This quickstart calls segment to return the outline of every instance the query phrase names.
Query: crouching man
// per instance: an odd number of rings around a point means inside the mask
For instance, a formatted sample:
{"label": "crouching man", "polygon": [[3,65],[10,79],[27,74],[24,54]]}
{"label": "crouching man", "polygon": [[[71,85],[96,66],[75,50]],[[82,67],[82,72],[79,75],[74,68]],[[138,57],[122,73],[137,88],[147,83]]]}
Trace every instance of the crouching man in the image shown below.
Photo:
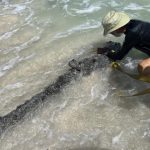
{"label": "crouching man", "polygon": [[[102,23],[104,30],[104,36],[108,34],[111,34],[117,37],[122,36],[120,35],[125,34],[125,39],[123,45],[119,51],[110,51],[106,54],[110,59],[115,60],[120,60],[125,57],[126,54],[134,47],[139,50],[147,54],[148,55],[147,59],[142,60],[138,65],[138,70],[140,75],[150,75],[150,32],[150,24],[149,22],[145,22],[140,20],[130,19],[128,15],[122,12],[111,11],[103,18]],[[98,48],[98,53],[102,53],[100,48],[99,50]]]}

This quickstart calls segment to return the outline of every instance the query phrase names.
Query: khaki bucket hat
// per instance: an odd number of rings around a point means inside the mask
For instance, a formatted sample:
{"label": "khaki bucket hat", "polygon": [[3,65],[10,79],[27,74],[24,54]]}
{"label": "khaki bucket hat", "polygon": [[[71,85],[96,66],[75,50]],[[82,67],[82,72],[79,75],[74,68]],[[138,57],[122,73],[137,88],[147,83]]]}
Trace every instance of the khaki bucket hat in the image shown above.
{"label": "khaki bucket hat", "polygon": [[102,24],[104,29],[104,33],[102,34],[106,35],[120,28],[121,27],[122,27],[127,24],[130,20],[129,16],[126,14],[122,12],[110,11],[102,20]]}

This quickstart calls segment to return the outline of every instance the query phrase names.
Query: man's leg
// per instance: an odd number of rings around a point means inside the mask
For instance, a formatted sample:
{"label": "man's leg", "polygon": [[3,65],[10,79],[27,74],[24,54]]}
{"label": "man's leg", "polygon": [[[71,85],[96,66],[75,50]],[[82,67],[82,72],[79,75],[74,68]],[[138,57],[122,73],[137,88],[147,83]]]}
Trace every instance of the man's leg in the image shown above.
{"label": "man's leg", "polygon": [[142,60],[138,65],[138,70],[140,75],[150,75],[150,58],[149,58]]}

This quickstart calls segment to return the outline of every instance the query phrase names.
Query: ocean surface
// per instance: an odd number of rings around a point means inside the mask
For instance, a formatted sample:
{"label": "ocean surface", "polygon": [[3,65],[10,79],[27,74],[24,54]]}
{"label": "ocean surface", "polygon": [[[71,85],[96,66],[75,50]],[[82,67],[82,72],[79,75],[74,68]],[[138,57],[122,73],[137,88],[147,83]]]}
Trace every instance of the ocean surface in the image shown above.
{"label": "ocean surface", "polygon": [[[149,0],[131,0],[133,1],[125,0],[65,0],[0,0],[0,117],[4,116],[35,95],[54,82],[59,76],[63,74],[69,69],[68,62],[72,59],[82,59],[96,54],[96,49],[107,41],[116,41],[122,42],[124,37],[117,39],[110,35],[103,37],[103,29],[101,25],[101,19],[108,11],[112,10],[123,11],[129,14],[131,18],[140,19],[150,21],[150,4]],[[120,97],[120,95],[130,95],[148,88],[150,84],[135,80],[115,70],[114,71],[110,66],[94,71],[88,76],[81,76],[76,80],[74,80],[63,89],[60,93],[48,98],[48,101],[34,111],[29,113],[27,117],[5,131],[0,137],[0,150],[150,150],[150,103],[149,95],[133,97]],[[139,52],[133,49],[126,58],[124,58],[121,62],[125,69],[130,71],[136,73],[136,67],[139,61],[146,56]]]}

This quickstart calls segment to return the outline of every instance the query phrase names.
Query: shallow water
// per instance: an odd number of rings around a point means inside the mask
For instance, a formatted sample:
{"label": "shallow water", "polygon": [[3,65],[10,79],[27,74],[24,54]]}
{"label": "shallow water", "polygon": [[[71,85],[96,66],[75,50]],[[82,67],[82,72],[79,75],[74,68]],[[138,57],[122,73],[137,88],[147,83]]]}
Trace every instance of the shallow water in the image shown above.
{"label": "shallow water", "polygon": [[[5,115],[13,110],[19,105],[23,103],[34,95],[42,91],[45,87],[53,82],[69,68],[67,64],[72,58],[79,59],[96,54],[96,48],[101,45],[106,41],[111,40],[113,36],[103,37],[102,32],[101,20],[106,12],[113,9],[118,10],[124,10],[132,17],[145,20],[149,20],[150,5],[148,0],[143,1],[135,0],[131,2],[127,0],[122,1],[116,0],[111,1],[101,0],[102,1],[94,0],[42,0],[1,0],[0,3],[0,104],[0,116]],[[148,95],[137,97],[118,97],[121,95],[134,93],[149,87],[149,84],[134,80],[108,67],[95,71],[89,76],[79,78],[75,81],[73,81],[59,94],[49,98],[49,100],[35,111],[31,113],[14,127],[9,129],[1,136],[0,143],[2,150],[17,150],[21,149],[26,150],[32,149],[33,150],[59,149],[74,150],[86,149],[93,150],[101,149],[106,150],[149,150],[150,144],[150,110],[149,112],[150,105]],[[134,49],[123,62],[126,69],[136,73],[135,69],[137,62],[145,56]],[[122,38],[113,40],[122,42]]]}

